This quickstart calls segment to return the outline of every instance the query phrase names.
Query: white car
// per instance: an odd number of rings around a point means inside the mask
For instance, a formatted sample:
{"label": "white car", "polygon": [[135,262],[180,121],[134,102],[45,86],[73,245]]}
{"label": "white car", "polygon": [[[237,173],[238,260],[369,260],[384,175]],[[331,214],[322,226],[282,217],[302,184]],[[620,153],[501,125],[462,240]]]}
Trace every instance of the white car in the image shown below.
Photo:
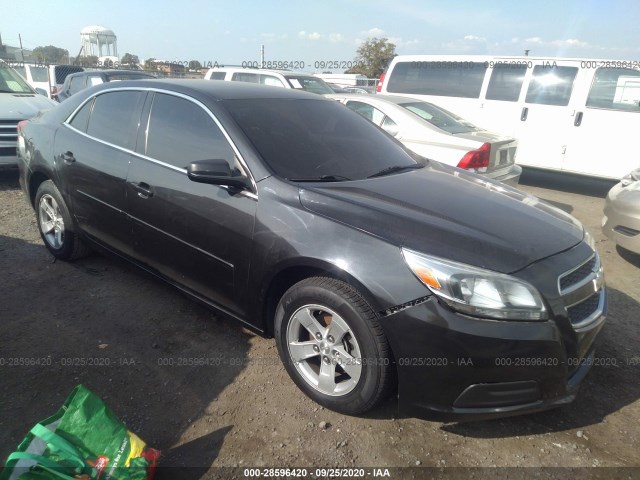
{"label": "white car", "polygon": [[490,178],[512,185],[517,185],[523,168],[515,164],[517,141],[510,137],[505,137],[479,128],[450,112],[430,103],[407,97],[379,95],[337,94],[326,96],[337,100],[382,128],[417,154],[444,163],[485,175]]}
{"label": "white car", "polygon": [[216,67],[208,70],[204,77],[205,80],[213,80],[236,81],[293,89],[297,89],[319,94],[331,94],[334,92],[327,83],[322,79],[312,75],[285,70],[275,70],[259,69],[236,67]]}

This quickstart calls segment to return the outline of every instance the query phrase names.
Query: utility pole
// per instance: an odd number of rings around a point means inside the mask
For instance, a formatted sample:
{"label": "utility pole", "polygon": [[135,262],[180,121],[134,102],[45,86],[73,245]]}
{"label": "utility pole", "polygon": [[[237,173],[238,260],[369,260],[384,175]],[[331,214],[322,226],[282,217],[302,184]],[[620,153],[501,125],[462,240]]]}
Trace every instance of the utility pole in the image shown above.
{"label": "utility pole", "polygon": [[260,68],[263,68],[265,60],[265,56],[264,55],[265,53],[264,44],[261,45],[260,56]]}
{"label": "utility pole", "polygon": [[525,49],[524,54],[525,52],[525,56],[529,56],[530,49],[529,51],[529,49]]}
{"label": "utility pole", "polygon": [[19,39],[21,55],[21,59],[24,64],[24,55],[22,42],[20,33],[19,35]]}

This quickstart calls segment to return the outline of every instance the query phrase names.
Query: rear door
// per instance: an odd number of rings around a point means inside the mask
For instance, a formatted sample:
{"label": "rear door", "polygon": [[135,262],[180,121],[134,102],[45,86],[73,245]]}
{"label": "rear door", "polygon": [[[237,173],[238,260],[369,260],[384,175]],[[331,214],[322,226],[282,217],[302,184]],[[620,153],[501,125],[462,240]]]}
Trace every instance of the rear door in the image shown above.
{"label": "rear door", "polygon": [[139,156],[133,159],[127,180],[128,209],[133,222],[136,257],[153,270],[233,313],[242,314],[246,306],[238,300],[246,287],[257,198],[255,193],[234,191],[224,187],[193,182],[187,177],[186,168],[192,160],[225,159],[234,168],[248,174],[239,161],[239,153],[213,115],[201,104],[187,97],[156,92],[145,107],[145,128],[141,129],[138,144]]}
{"label": "rear door", "polygon": [[79,226],[89,235],[100,242],[127,254],[131,254],[131,230],[126,214],[126,179],[135,143],[142,106],[147,92],[126,90],[105,92],[89,100],[56,134],[54,150],[56,169],[62,181],[62,186],[72,205],[72,211]]}
{"label": "rear door", "polygon": [[[636,69],[607,66],[588,70],[594,77],[586,84],[589,88],[576,108],[576,114],[570,134],[570,139],[563,168],[567,171],[618,179],[627,174],[640,164],[637,153],[637,137],[640,130],[640,71]],[[584,64],[595,65],[603,63],[615,64],[620,62],[604,62],[588,61]]]}

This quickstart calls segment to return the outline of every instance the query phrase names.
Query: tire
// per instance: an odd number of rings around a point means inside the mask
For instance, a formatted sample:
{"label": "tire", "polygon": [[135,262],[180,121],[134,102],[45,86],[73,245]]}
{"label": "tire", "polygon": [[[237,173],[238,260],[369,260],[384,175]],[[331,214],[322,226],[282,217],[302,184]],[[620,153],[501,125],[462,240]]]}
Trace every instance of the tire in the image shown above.
{"label": "tire", "polygon": [[361,414],[373,408],[384,400],[395,385],[395,369],[390,348],[374,311],[358,291],[345,282],[333,278],[313,277],[299,282],[286,291],[277,306],[274,322],[274,333],[279,354],[290,377],[304,393],[320,405],[343,414],[354,415]]}
{"label": "tire", "polygon": [[70,213],[58,189],[50,179],[40,184],[35,197],[35,206],[37,225],[44,244],[54,257],[61,260],[70,261],[81,258],[89,254],[90,250],[80,239],[75,231]]}

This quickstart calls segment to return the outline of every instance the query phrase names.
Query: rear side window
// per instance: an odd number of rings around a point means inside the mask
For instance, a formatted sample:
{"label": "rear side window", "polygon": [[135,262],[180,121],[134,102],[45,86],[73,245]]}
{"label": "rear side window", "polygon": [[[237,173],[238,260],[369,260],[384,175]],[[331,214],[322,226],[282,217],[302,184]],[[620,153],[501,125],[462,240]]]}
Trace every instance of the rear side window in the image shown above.
{"label": "rear side window", "polygon": [[86,132],[89,117],[91,112],[91,108],[93,105],[93,100],[88,102],[80,109],[69,123],[75,128],[82,132]]}
{"label": "rear side window", "polygon": [[352,110],[359,114],[368,120],[377,125],[381,125],[385,117],[384,113],[372,106],[368,104],[362,102],[354,101],[348,101],[346,105]]}
{"label": "rear side window", "polygon": [[480,93],[487,67],[484,63],[472,62],[415,61],[413,62],[398,62],[391,72],[387,88],[388,92],[469,98],[479,98]]}
{"label": "rear side window", "polygon": [[232,167],[237,165],[233,149],[220,129],[208,113],[199,106],[192,102],[182,98],[164,94],[156,94],[151,108],[148,131],[146,155],[150,157],[180,168],[186,168],[192,161],[218,159],[225,159]]}
{"label": "rear side window", "polygon": [[89,86],[93,86],[98,85],[104,83],[103,79],[99,76],[88,76]]}
{"label": "rear side window", "polygon": [[29,66],[30,74],[31,72],[32,81],[37,82],[49,82],[48,69],[45,67],[33,66]]}
{"label": "rear side window", "polygon": [[280,87],[285,87],[281,80],[274,76],[268,75],[261,75],[260,78],[260,83],[263,85],[273,86]]}
{"label": "rear side window", "polygon": [[248,73],[240,72],[235,72],[232,77],[232,81],[237,81],[251,83],[259,83],[259,78],[257,74]]}
{"label": "rear side window", "polygon": [[224,72],[212,72],[211,77],[210,75],[210,80],[224,80],[225,78],[226,73]]}
{"label": "rear side window", "polygon": [[86,77],[82,76],[78,76],[80,77],[74,77],[70,79],[70,84],[69,91],[72,95],[80,91],[85,88]]}
{"label": "rear side window", "polygon": [[595,73],[587,101],[586,107],[640,112],[640,71],[623,68],[599,68]]}
{"label": "rear side window", "polygon": [[578,71],[578,67],[552,66],[538,65],[534,67],[532,78],[527,91],[525,102],[532,104],[539,104],[560,106],[564,106],[568,105],[571,95],[574,80]]}
{"label": "rear side window", "polygon": [[119,91],[102,94],[96,97],[93,109],[88,123],[87,134],[115,145],[133,150],[132,138],[135,138],[140,111],[139,104],[144,93],[135,91]]}
{"label": "rear side window", "polygon": [[518,64],[497,64],[493,69],[486,94],[486,99],[514,102],[518,100],[526,72],[527,66]]}

